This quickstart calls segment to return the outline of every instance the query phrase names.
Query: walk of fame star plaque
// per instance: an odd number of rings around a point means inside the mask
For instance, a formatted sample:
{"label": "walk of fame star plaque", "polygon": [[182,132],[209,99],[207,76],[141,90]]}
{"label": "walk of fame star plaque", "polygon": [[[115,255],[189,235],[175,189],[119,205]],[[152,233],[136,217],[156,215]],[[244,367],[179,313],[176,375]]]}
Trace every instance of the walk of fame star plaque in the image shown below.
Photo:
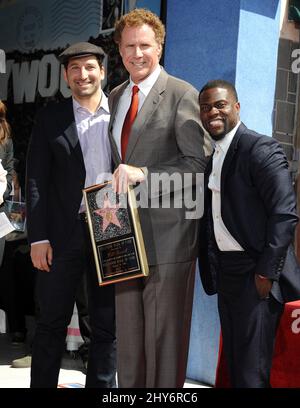
{"label": "walk of fame star plaque", "polygon": [[130,186],[127,194],[116,194],[112,189],[111,181],[105,183],[96,185],[84,189],[83,194],[85,202],[87,218],[98,276],[99,284],[101,286],[139,277],[147,276],[149,271],[139,217],[136,205],[135,194]]}

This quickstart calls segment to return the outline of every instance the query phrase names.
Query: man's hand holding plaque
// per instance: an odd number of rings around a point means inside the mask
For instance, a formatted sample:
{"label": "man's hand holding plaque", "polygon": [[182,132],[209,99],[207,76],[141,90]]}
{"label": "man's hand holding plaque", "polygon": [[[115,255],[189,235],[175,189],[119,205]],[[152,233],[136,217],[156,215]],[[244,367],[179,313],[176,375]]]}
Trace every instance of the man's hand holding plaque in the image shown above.
{"label": "man's hand holding plaque", "polygon": [[143,182],[145,179],[145,175],[144,171],[140,168],[124,164],[120,164],[113,174],[112,185],[113,190],[118,193],[127,193],[129,187],[139,182]]}

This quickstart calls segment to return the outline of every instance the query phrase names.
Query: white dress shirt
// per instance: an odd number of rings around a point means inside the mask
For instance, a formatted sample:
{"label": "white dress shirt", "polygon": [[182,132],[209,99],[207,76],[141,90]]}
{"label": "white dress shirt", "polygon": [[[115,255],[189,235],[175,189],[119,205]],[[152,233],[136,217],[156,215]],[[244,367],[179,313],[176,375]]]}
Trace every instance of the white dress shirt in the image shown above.
{"label": "white dress shirt", "polygon": [[212,171],[209,177],[209,182],[208,187],[212,192],[212,213],[214,229],[214,232],[217,244],[220,251],[245,251],[236,240],[232,236],[229,232],[224,223],[221,216],[221,175],[223,163],[230,145],[241,122],[239,122],[222,140],[215,142],[215,151],[213,156]]}
{"label": "white dress shirt", "polygon": [[95,113],[92,113],[87,109],[83,107],[73,98],[73,108],[77,131],[80,144],[83,156],[86,171],[85,188],[96,184],[103,183],[104,181],[111,180],[111,150],[108,135],[108,126],[110,117],[107,96],[102,92],[101,102]]}
{"label": "white dress shirt", "polygon": [[132,89],[134,85],[137,85],[139,89],[138,96],[139,103],[138,106],[138,110],[139,112],[145,100],[154,84],[157,80],[160,74],[161,70],[161,66],[159,64],[154,71],[143,81],[138,84],[134,84],[131,79],[128,85],[125,89],[119,101],[118,106],[113,125],[112,133],[118,149],[120,155],[121,157],[121,136],[123,124],[125,119],[126,115],[131,103],[132,93]]}

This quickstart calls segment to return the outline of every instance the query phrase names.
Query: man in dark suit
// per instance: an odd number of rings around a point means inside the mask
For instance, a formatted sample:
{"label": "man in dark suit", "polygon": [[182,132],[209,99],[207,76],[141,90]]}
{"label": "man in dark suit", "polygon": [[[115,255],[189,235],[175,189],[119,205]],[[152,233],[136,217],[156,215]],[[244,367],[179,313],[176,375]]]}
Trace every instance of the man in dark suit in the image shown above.
{"label": "man in dark suit", "polygon": [[107,133],[109,114],[107,99],[101,89],[101,80],[105,77],[102,62],[105,53],[101,48],[89,43],[77,43],[66,49],[59,58],[64,65],[64,77],[72,93],[72,97],[60,103],[50,104],[38,114],[29,147],[27,165],[27,199],[28,235],[31,246],[31,256],[33,264],[38,270],[37,283],[37,300],[40,310],[33,346],[31,378],[31,387],[56,387],[68,324],[72,315],[76,292],[85,272],[87,277],[89,296],[89,314],[92,333],[87,370],[86,387],[113,387],[115,383],[115,333],[114,310],[114,287],[99,287],[90,241],[86,225],[82,192],[83,188],[103,181],[108,178],[111,171],[111,154]]}
{"label": "man in dark suit", "polygon": [[[167,74],[159,65],[165,35],[164,26],[156,15],[143,9],[136,9],[119,19],[116,25],[115,37],[124,64],[131,78],[112,91],[109,98],[112,115],[109,130],[114,162],[116,167],[113,182],[117,191],[127,191],[127,185],[140,182],[139,190],[145,199],[143,208],[138,208],[150,272],[148,277],[116,284],[116,309],[118,380],[120,387],[182,387],[185,379],[193,295],[195,263],[197,249],[198,219],[188,219],[186,208],[174,206],[175,193],[181,194],[183,189],[166,186],[155,186],[155,175],[178,176],[183,183],[183,176],[203,172],[206,164],[203,148],[203,132],[200,125],[197,92],[191,85]],[[137,94],[138,98],[133,124],[128,133],[128,145],[124,147],[124,128],[128,129],[127,117],[132,116],[131,112]],[[172,202],[167,208],[162,208],[166,196]],[[157,199],[158,208],[151,208],[151,198]],[[149,186],[148,195],[146,190],[147,182]]]}
{"label": "man in dark suit", "polygon": [[222,80],[208,82],[200,91],[199,98],[202,124],[215,142],[215,151],[205,173],[205,210],[201,225],[200,246],[200,272],[205,291],[209,294],[218,293],[218,304],[225,354],[229,370],[231,385],[235,387],[268,387],[270,383],[270,372],[276,331],[283,309],[283,302],[300,299],[300,272],[291,245],[298,218],[296,214],[294,193],[288,168],[288,163],[281,147],[274,139],[259,134],[246,128],[239,120],[240,107],[234,85]]}

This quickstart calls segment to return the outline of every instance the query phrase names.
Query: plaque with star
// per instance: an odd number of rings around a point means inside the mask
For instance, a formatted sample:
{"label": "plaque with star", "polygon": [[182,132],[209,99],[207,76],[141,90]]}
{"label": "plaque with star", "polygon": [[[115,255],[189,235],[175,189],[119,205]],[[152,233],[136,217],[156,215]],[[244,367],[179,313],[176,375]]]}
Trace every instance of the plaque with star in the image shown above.
{"label": "plaque with star", "polygon": [[83,194],[85,202],[87,219],[95,260],[98,275],[99,285],[102,286],[130,279],[147,276],[149,271],[141,228],[136,203],[134,192],[130,187],[127,194],[118,194],[113,191],[111,182],[96,185],[84,189]]}

